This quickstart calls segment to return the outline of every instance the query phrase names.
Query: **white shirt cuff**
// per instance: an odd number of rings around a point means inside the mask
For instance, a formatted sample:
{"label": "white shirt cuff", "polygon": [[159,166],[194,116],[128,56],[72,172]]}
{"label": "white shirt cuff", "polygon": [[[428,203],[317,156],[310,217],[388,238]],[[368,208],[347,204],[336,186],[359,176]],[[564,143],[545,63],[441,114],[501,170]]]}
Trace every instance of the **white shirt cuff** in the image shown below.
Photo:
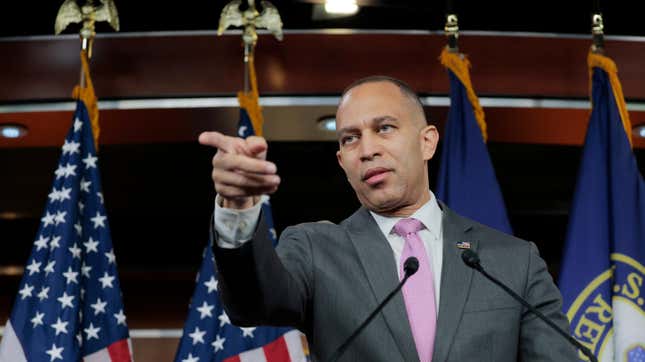
{"label": "white shirt cuff", "polygon": [[270,199],[265,195],[261,196],[260,201],[253,206],[247,209],[239,210],[227,208],[220,206],[220,197],[218,194],[215,199],[214,227],[219,237],[216,242],[219,247],[229,249],[238,248],[251,239],[257,226],[259,220],[262,204]]}

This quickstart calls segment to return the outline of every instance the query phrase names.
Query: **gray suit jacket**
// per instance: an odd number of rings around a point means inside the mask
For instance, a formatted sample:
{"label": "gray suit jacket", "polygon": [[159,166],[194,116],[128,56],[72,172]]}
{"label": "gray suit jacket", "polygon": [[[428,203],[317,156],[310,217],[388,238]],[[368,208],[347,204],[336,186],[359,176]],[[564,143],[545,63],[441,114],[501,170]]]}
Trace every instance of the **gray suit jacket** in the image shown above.
{"label": "gray suit jacket", "polygon": [[[339,225],[329,223],[308,223],[287,228],[281,235],[279,244],[275,252],[265,232],[257,232],[254,239],[237,249],[214,248],[223,302],[231,321],[239,326],[262,325],[285,325],[294,326],[307,334],[314,360],[325,361],[397,284],[398,278],[392,250],[370,213],[363,207]],[[496,286],[468,267],[461,260],[457,242],[467,241],[480,256],[482,265],[567,331],[568,323],[561,311],[561,297],[534,244],[507,235],[460,216],[442,204],[444,241],[440,299],[433,362],[479,361],[485,362],[524,361],[576,361],[576,352],[568,343]],[[402,296],[399,292],[354,342],[344,355],[341,361],[419,361]],[[262,216],[258,230],[265,230]]]}

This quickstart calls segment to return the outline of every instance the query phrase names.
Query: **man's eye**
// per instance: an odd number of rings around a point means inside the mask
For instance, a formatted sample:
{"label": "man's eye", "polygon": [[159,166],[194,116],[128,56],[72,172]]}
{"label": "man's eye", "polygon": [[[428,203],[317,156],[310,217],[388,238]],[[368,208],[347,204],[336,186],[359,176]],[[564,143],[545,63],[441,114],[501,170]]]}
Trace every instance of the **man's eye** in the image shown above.
{"label": "man's eye", "polygon": [[357,137],[353,135],[349,135],[351,136],[346,136],[341,139],[341,144],[344,145],[352,143],[356,141]]}
{"label": "man's eye", "polygon": [[384,132],[389,132],[393,130],[394,128],[394,126],[388,124],[384,124],[379,126],[379,131]]}

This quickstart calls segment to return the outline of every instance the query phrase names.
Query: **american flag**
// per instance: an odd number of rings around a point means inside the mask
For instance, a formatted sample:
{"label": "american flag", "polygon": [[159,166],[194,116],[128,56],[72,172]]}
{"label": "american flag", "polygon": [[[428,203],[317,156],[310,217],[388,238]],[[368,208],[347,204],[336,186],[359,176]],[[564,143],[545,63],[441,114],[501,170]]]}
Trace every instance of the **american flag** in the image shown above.
{"label": "american flag", "polygon": [[[309,361],[307,344],[305,336],[297,330],[283,327],[239,327],[232,325],[224,310],[218,294],[218,284],[212,247],[213,239],[205,249],[200,271],[197,277],[197,284],[190,304],[188,318],[185,324],[181,341],[174,362],[272,362]],[[245,109],[241,108],[237,135],[244,138],[254,134],[254,128]],[[273,224],[270,204],[268,200],[262,204],[262,211],[267,221],[269,235],[275,246],[277,238]]]}
{"label": "american flag", "polygon": [[239,327],[232,325],[220,301],[218,293],[218,283],[212,250],[210,244],[205,250],[203,261],[197,280],[197,285],[193,295],[187,320],[185,324],[181,341],[174,362],[207,362],[211,361],[242,362],[256,362],[265,361],[269,362],[308,361],[303,346],[303,336],[299,331],[288,328],[262,327]]}
{"label": "american flag", "polygon": [[131,361],[132,357],[128,328],[126,323],[115,259],[103,198],[95,146],[87,108],[83,102],[78,100],[73,122],[64,143],[55,176],[38,232],[19,289],[10,318],[6,325],[0,347],[0,362],[36,361],[53,362],[58,360],[65,361]]}

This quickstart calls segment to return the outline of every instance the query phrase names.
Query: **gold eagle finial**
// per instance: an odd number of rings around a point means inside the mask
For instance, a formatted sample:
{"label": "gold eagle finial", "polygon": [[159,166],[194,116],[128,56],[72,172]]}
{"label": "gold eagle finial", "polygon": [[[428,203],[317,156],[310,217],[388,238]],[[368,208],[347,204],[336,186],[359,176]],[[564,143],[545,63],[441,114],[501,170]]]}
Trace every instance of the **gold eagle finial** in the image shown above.
{"label": "gold eagle finial", "polygon": [[261,1],[262,9],[262,13],[258,12],[255,7],[255,0],[248,0],[249,4],[248,9],[242,12],[239,8],[243,0],[233,0],[224,7],[221,14],[218,30],[218,35],[220,35],[228,28],[232,26],[243,26],[244,30],[243,39],[245,44],[251,45],[255,45],[257,38],[256,28],[265,28],[271,32],[278,40],[282,40],[282,20],[276,7],[268,1]]}
{"label": "gold eagle finial", "polygon": [[83,26],[80,31],[80,36],[82,40],[82,48],[88,50],[88,57],[91,57],[93,40],[96,34],[95,29],[95,23],[100,22],[107,21],[115,31],[119,31],[119,20],[117,10],[113,0],[100,0],[101,5],[95,6],[93,0],[87,0],[85,4],[81,7],[77,4],[76,0],[65,0],[59,9],[55,22],[55,34],[58,35],[63,31],[72,23],[78,23],[82,22]]}
{"label": "gold eagle finial", "polygon": [[117,10],[113,0],[100,0],[101,5],[95,6],[93,0],[89,0],[81,7],[77,4],[76,0],[65,0],[59,9],[55,23],[55,34],[57,35],[66,29],[69,24],[83,22],[83,27],[81,30],[81,37],[88,38],[95,36],[94,25],[95,22],[107,21],[115,31],[119,31],[119,20]]}

